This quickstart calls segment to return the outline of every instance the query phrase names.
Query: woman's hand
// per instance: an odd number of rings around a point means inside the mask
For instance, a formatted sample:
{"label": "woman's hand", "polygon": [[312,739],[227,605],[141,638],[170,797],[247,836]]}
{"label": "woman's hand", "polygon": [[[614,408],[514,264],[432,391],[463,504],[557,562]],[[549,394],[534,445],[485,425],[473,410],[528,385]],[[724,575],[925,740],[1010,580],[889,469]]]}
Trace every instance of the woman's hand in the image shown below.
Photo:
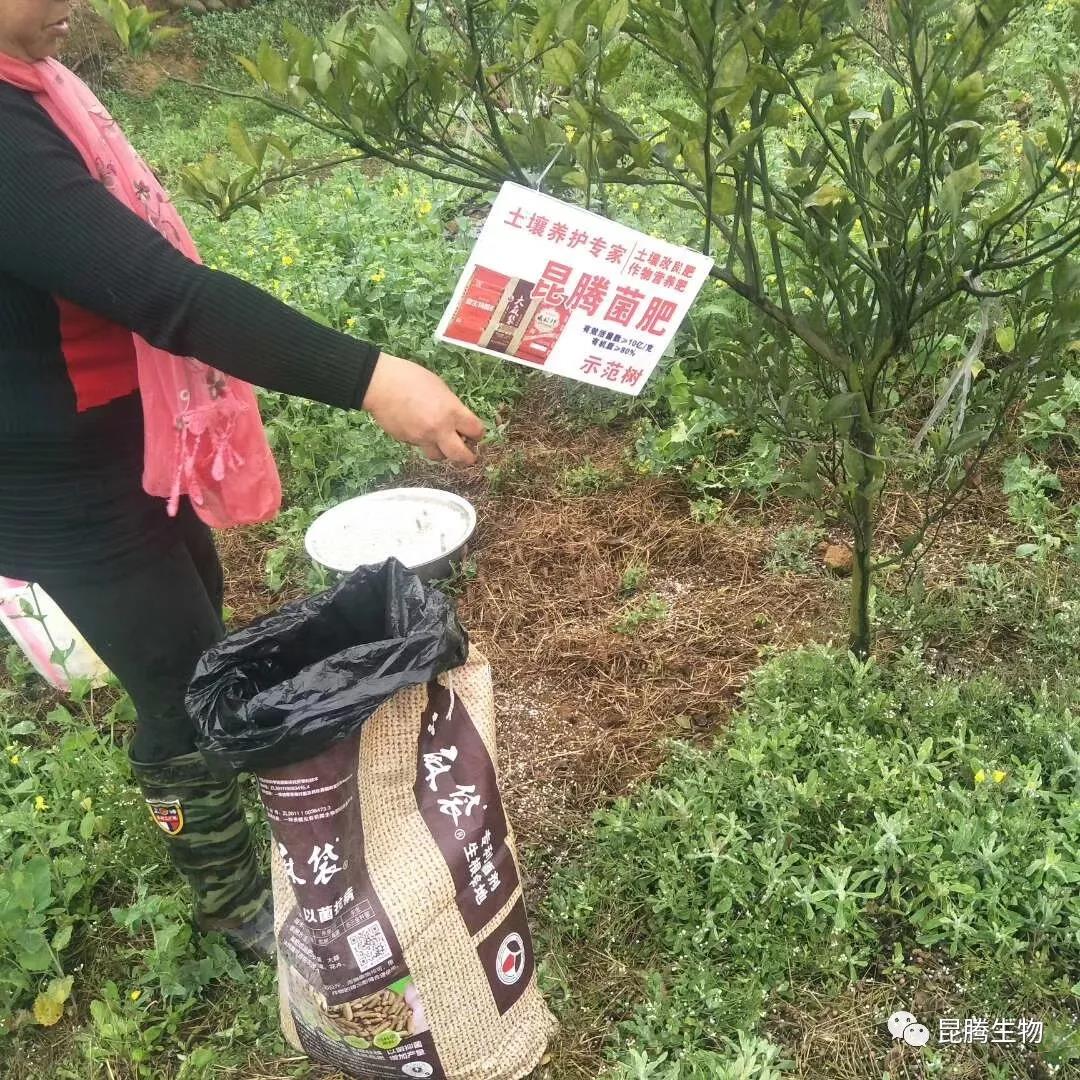
{"label": "woman's hand", "polygon": [[447,460],[466,465],[475,463],[478,457],[465,441],[479,441],[485,434],[484,424],[457,397],[439,376],[412,362],[383,352],[378,358],[363,404],[379,426],[393,438],[418,447],[432,460]]}

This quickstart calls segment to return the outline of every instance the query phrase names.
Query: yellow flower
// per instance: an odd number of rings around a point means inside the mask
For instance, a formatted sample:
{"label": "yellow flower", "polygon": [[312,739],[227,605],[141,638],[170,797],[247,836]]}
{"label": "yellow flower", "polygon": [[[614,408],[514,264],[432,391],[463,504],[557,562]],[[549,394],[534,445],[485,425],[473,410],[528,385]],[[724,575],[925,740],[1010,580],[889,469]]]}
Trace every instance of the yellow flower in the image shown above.
{"label": "yellow flower", "polygon": [[814,295],[812,290],[808,287],[804,287],[802,291],[804,296],[807,298],[813,298]]}
{"label": "yellow flower", "polygon": [[385,280],[386,275],[384,270],[380,268],[380,269],[370,275],[370,281],[375,284],[380,283]]}
{"label": "yellow flower", "polygon": [[294,259],[288,255],[283,255],[282,258],[282,265],[286,267],[291,267],[294,263]]}
{"label": "yellow flower", "polygon": [[980,784],[984,783],[986,779],[986,775],[984,769],[980,769],[975,772],[974,777],[974,781],[976,784]]}
{"label": "yellow flower", "polygon": [[130,991],[130,1000],[134,1002],[139,1000],[142,995],[142,991],[137,989]]}
{"label": "yellow flower", "polygon": [[34,806],[36,811],[43,811],[48,809],[48,805],[43,796],[39,795],[35,797]]}
{"label": "yellow flower", "polygon": [[12,765],[18,765],[21,759],[19,754],[11,755],[9,759]]}
{"label": "yellow flower", "polygon": [[638,211],[640,208],[640,202],[636,201],[632,201],[630,205],[632,211]]}
{"label": "yellow flower", "polygon": [[992,774],[993,781],[996,783],[1002,783],[1006,777],[1006,772],[1001,770],[995,770]]}
{"label": "yellow flower", "polygon": [[358,321],[356,316],[349,316],[346,321],[346,326],[351,329],[356,327]]}
{"label": "yellow flower", "polygon": [[417,213],[419,217],[424,217],[431,213],[432,209],[432,204],[429,200],[425,199],[420,201],[417,207]]}

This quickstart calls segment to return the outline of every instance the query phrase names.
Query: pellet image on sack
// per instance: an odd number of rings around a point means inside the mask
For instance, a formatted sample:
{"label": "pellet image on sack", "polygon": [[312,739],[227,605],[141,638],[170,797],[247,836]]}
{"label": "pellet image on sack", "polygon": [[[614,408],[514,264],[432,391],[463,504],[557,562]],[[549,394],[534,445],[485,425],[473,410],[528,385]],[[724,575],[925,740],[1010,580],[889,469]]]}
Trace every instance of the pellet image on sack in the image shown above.
{"label": "pellet image on sack", "polygon": [[513,838],[500,798],[496,774],[495,717],[489,664],[469,643],[447,600],[392,559],[379,569],[360,569],[324,594],[299,602],[227,638],[203,657],[190,687],[189,708],[200,730],[200,746],[210,760],[255,773],[273,836],[273,872],[282,1027],[290,1043],[313,1058],[356,1078],[432,1078],[436,1080],[517,1080],[538,1066],[555,1025],[536,985],[536,963],[524,905]]}

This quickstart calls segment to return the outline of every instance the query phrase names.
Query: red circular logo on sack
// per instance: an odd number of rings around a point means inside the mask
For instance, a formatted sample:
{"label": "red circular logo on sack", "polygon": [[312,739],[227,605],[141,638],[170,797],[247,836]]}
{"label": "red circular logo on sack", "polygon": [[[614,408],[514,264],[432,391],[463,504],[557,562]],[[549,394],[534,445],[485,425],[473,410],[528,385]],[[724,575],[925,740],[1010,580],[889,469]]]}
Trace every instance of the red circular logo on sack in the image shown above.
{"label": "red circular logo on sack", "polygon": [[500,946],[496,961],[496,975],[504,985],[513,986],[521,979],[526,967],[526,954],[525,945],[519,933],[509,933]]}

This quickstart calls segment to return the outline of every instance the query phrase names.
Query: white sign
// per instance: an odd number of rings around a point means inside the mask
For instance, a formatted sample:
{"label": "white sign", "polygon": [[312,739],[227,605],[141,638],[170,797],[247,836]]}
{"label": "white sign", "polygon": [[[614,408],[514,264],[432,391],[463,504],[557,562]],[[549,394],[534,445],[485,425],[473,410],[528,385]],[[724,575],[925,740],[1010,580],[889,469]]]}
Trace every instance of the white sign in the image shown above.
{"label": "white sign", "polygon": [[536,191],[507,182],[498,195],[437,332],[438,339],[577,380],[637,396],[668,347],[712,267],[712,258],[649,236]]}

